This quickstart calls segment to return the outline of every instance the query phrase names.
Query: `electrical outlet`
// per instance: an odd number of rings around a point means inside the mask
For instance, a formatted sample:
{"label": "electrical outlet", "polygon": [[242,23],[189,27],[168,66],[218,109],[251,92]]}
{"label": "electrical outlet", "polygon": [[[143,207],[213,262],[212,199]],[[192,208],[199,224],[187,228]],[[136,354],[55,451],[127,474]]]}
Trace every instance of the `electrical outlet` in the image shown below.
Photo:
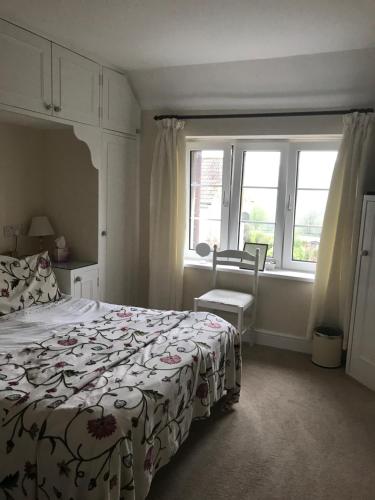
{"label": "electrical outlet", "polygon": [[13,224],[11,225],[4,225],[3,228],[3,232],[4,238],[11,238],[16,236],[25,235],[27,234],[27,225],[25,224]]}

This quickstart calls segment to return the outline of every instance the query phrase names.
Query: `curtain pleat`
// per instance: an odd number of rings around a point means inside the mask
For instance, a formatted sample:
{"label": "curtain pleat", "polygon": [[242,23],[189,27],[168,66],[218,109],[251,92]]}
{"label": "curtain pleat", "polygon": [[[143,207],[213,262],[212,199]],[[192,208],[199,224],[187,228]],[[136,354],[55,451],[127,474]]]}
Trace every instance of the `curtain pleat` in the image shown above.
{"label": "curtain pleat", "polygon": [[186,183],[185,164],[183,156],[183,137],[182,133],[184,122],[174,119],[165,119],[157,122],[158,132],[154,149],[151,176],[150,211],[150,250],[149,267],[150,271],[149,294],[149,307],[160,309],[181,309],[182,303],[184,246],[185,238],[185,217]]}
{"label": "curtain pleat", "polygon": [[373,113],[367,114],[353,113],[344,117],[343,135],[334,170],[326,208],[322,231],[308,326],[308,335],[311,336],[313,329],[318,326],[329,326],[341,329],[344,333],[344,347],[346,347],[349,326],[359,234],[362,200],[374,167],[373,147],[375,140],[375,121]]}

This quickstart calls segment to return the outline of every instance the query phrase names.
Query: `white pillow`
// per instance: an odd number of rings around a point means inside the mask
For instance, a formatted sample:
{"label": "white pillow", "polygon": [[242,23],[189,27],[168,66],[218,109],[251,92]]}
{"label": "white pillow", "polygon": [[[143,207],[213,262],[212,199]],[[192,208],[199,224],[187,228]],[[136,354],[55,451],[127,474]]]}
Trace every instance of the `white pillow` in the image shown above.
{"label": "white pillow", "polygon": [[39,254],[19,259],[7,256],[0,256],[0,316],[26,308],[34,304],[40,304],[49,302],[59,300],[61,296],[57,283],[55,275],[52,269],[51,262],[47,251]]}

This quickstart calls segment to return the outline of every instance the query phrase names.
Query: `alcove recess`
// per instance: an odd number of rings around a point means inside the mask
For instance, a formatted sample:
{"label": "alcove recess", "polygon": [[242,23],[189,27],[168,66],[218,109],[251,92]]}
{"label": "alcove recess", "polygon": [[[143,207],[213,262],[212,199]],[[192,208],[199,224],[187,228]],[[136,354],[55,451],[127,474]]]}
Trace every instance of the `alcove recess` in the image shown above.
{"label": "alcove recess", "polygon": [[[21,234],[18,240],[18,255],[34,254],[39,248],[38,239],[28,237],[27,233],[31,218],[37,215],[47,215],[55,232],[54,236],[44,238],[45,247],[51,250],[54,245],[54,239],[61,235],[65,236],[70,249],[71,259],[98,262],[98,160],[100,141],[92,140],[90,130],[86,127],[67,125],[0,110],[0,254],[8,253],[14,250],[15,238],[4,235],[4,226],[13,225],[21,225]],[[91,148],[86,144],[91,142]]]}

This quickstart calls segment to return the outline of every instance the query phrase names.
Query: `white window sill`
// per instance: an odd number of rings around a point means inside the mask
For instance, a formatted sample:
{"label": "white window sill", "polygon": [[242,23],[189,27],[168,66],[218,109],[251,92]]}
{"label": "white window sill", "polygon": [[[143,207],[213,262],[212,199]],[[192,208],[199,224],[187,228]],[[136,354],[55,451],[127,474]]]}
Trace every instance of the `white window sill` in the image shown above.
{"label": "white window sill", "polygon": [[[281,269],[277,269],[272,271],[266,270],[259,273],[259,278],[271,278],[284,279],[307,282],[313,283],[315,279],[315,275],[312,273],[290,270]],[[211,262],[206,261],[197,259],[191,260],[185,259],[184,263],[184,267],[187,268],[202,269],[211,270],[212,266]],[[252,271],[237,268],[237,267],[222,266],[218,266],[217,269],[221,272],[229,272],[235,274],[252,274]]]}

